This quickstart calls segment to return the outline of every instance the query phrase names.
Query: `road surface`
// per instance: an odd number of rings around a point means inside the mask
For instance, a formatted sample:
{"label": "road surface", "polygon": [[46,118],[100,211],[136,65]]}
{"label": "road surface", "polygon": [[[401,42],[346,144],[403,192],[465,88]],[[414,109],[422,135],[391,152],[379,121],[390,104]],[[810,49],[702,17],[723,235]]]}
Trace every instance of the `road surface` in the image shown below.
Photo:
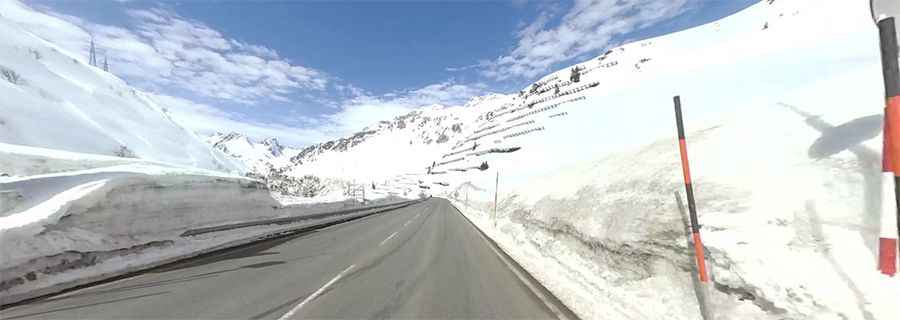
{"label": "road surface", "polygon": [[176,319],[200,318],[205,319],[407,318],[540,318],[573,318],[570,311],[500,252],[446,200],[434,198],[415,205],[314,231],[266,241],[178,263],[149,271],[136,276],[46,298],[0,311],[0,319],[133,319],[137,318]]}

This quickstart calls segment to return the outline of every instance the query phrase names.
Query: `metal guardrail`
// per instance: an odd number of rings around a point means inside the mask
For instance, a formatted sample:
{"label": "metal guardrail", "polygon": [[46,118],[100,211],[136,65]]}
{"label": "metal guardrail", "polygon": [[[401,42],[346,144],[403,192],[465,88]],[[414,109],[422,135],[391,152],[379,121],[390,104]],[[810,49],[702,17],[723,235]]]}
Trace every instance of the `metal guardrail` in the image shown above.
{"label": "metal guardrail", "polygon": [[182,237],[188,237],[207,233],[223,231],[249,227],[267,225],[279,225],[295,223],[305,220],[310,220],[319,219],[369,210],[375,210],[394,206],[397,208],[392,208],[385,210],[371,213],[372,214],[403,207],[408,206],[423,201],[423,199],[412,200],[387,204],[347,209],[336,211],[328,212],[292,217],[277,218],[246,222],[236,223],[232,223],[223,225],[190,229],[179,235]]}

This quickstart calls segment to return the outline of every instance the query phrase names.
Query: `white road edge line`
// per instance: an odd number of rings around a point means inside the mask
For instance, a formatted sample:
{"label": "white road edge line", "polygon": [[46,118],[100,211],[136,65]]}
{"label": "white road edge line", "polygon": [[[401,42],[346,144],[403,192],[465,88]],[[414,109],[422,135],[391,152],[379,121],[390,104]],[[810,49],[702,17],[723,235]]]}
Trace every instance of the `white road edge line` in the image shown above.
{"label": "white road edge line", "polygon": [[289,319],[298,311],[309,302],[315,299],[325,291],[329,287],[339,280],[350,270],[355,267],[355,265],[351,265],[340,273],[316,291],[301,302],[278,319],[281,320],[285,320]]}
{"label": "white road edge line", "polygon": [[[557,317],[559,319],[564,319],[568,320],[569,318],[563,313],[539,290],[523,275],[520,272],[505,256],[498,251],[490,240],[479,230],[477,232],[490,248],[519,279],[523,283],[552,311]],[[478,226],[471,223],[476,229]],[[465,214],[460,212],[461,216]],[[469,220],[466,216],[463,218]]]}
{"label": "white road edge line", "polygon": [[395,236],[396,236],[397,232],[395,231],[388,237],[382,241],[379,245],[380,246],[384,244],[388,241]]}

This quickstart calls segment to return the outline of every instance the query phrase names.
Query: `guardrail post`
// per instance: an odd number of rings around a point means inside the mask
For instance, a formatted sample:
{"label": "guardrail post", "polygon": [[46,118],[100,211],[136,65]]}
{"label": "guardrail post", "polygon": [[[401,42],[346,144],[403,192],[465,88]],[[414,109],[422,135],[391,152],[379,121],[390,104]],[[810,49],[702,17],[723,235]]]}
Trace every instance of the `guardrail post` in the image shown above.
{"label": "guardrail post", "polygon": [[[881,19],[877,24],[879,31],[882,67],[886,101],[884,113],[883,154],[883,168],[882,191],[883,199],[881,226],[879,242],[879,269],[884,275],[895,276],[898,250],[897,239],[900,232],[900,211],[896,202],[900,197],[900,152],[900,111],[900,71],[898,71],[898,44],[895,17]],[[890,189],[894,189],[891,195]]]}
{"label": "guardrail post", "polygon": [[700,235],[700,227],[697,216],[689,165],[681,108],[680,96],[674,96],[674,100],[680,155],[683,172],[684,182],[686,190],[693,241],[699,275],[701,282],[706,283],[708,280],[705,263],[704,249]]}

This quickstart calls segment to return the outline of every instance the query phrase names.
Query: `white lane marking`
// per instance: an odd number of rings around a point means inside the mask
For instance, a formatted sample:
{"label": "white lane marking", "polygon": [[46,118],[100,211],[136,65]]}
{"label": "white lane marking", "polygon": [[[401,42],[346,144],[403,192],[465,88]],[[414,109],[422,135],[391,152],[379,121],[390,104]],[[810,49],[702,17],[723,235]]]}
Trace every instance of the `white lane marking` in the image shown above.
{"label": "white lane marking", "polygon": [[289,319],[298,311],[305,305],[309,302],[315,299],[325,291],[329,287],[339,280],[351,269],[355,267],[355,265],[351,265],[348,267],[320,288],[297,305],[285,314],[278,319],[281,320],[285,320]]}
{"label": "white lane marking", "polygon": [[409,220],[405,223],[404,223],[403,227],[405,227],[413,220]]}
{"label": "white lane marking", "polygon": [[382,241],[379,245],[380,246],[384,244],[388,241],[395,236],[396,236],[397,232],[395,231],[388,237]]}

